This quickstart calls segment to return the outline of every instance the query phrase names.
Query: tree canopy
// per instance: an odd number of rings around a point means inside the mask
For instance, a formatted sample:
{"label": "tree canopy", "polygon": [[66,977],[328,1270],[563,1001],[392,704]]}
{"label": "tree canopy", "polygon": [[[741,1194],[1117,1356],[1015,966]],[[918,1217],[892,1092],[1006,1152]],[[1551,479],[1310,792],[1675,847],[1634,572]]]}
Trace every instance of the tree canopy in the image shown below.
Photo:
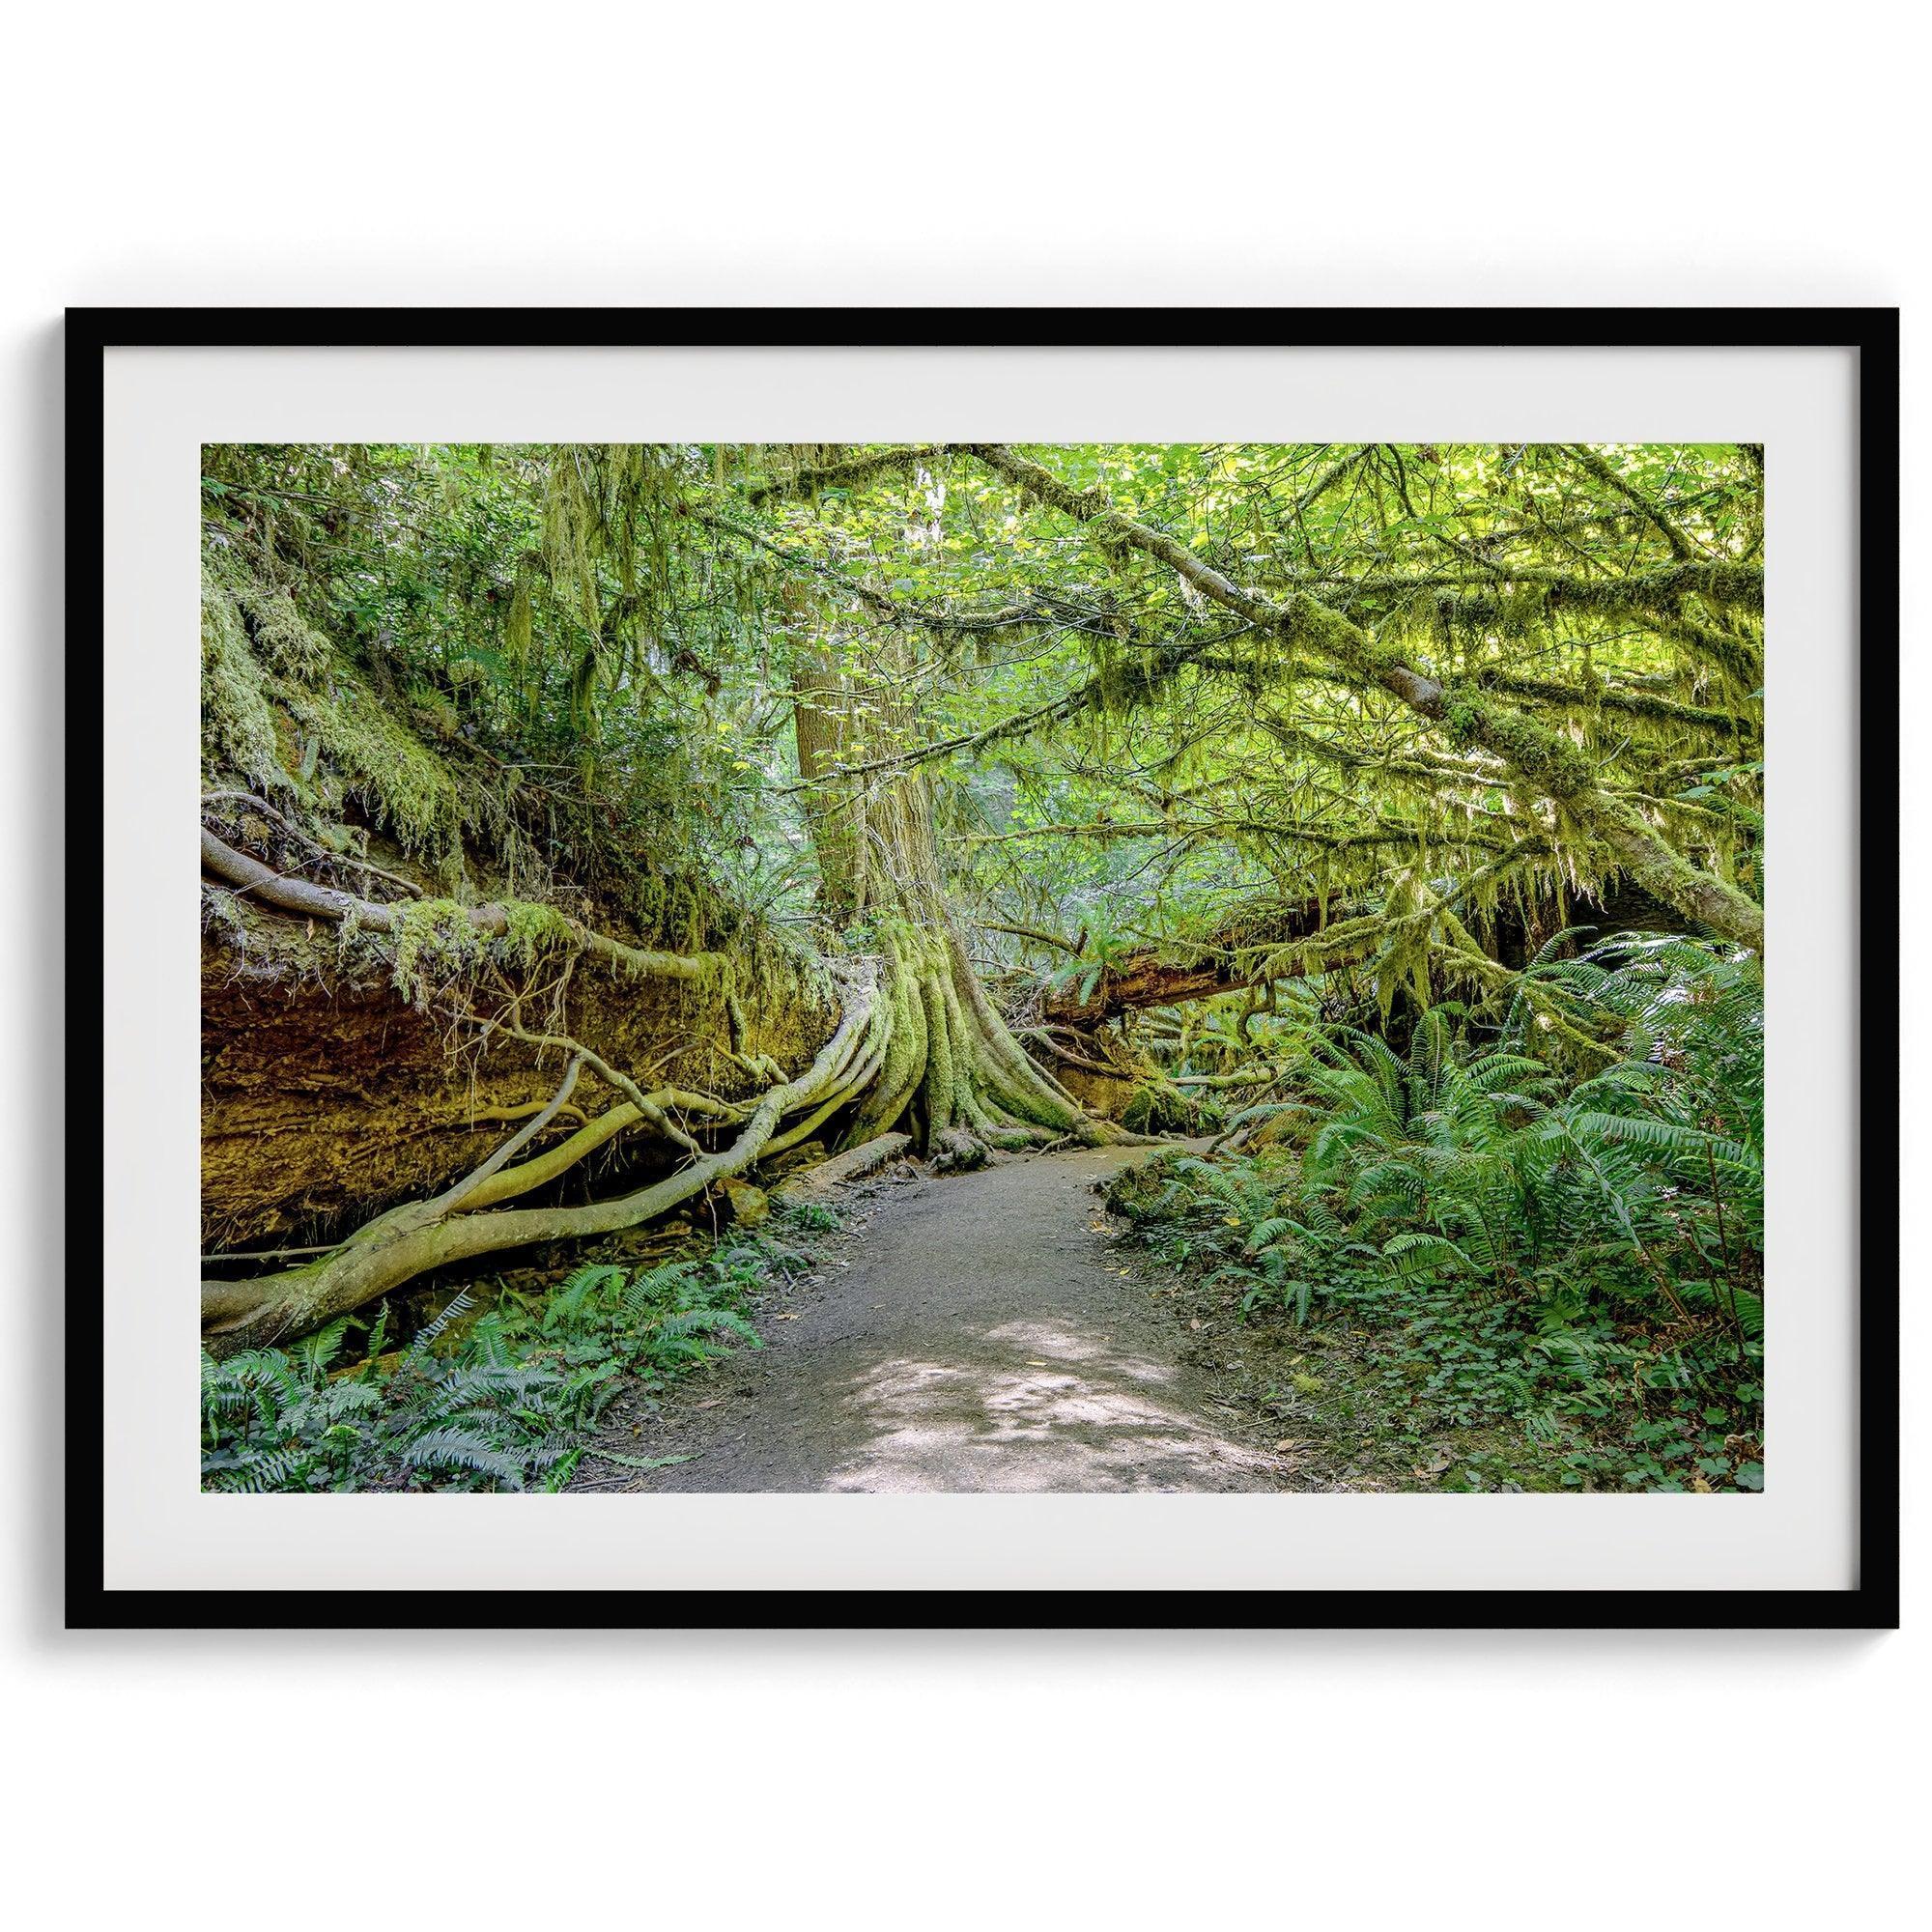
{"label": "tree canopy", "polygon": [[[294,563],[315,625],[380,656],[434,736],[511,777],[549,841],[617,823],[698,865],[733,899],[778,921],[809,924],[826,860],[811,837],[878,805],[908,773],[930,775],[949,887],[973,915],[1098,945],[1212,935],[1228,913],[1265,897],[1377,909],[1452,876],[1479,898],[1594,885],[1624,869],[1687,918],[1747,945],[1760,937],[1762,453],[1750,447],[1095,445],[1037,450],[940,446],[870,449],[719,447],[246,449],[210,452],[211,536],[269,577]],[[461,808],[393,794],[378,804],[406,841],[450,859]],[[838,697],[801,773],[795,714],[828,677]],[[234,743],[214,742],[270,780],[265,749]]]}

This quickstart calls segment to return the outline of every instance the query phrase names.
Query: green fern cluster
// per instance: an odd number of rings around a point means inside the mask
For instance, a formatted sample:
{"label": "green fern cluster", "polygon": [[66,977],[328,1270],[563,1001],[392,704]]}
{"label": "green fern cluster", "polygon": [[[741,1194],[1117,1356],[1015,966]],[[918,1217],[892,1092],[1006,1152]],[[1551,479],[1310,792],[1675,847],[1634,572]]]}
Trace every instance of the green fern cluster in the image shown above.
{"label": "green fern cluster", "polygon": [[658,1381],[707,1362],[731,1341],[757,1348],[761,1341],[740,1308],[748,1276],[728,1252],[704,1259],[677,1261],[637,1273],[608,1263],[580,1267],[554,1293],[534,1303],[516,1296],[505,1297],[514,1330],[535,1353],[569,1367],[593,1366]]}
{"label": "green fern cluster", "polygon": [[784,1223],[723,1243],[709,1254],[639,1271],[606,1263],[582,1266],[546,1295],[502,1292],[485,1313],[475,1316],[470,1292],[460,1293],[402,1350],[389,1349],[387,1303],[370,1325],[348,1316],[288,1349],[264,1349],[217,1360],[202,1353],[202,1485],[210,1490],[256,1492],[418,1489],[505,1491],[560,1490],[585,1453],[589,1430],[621,1390],[653,1392],[736,1345],[761,1346],[744,1306],[750,1290],[810,1264],[796,1236],[822,1224],[807,1228]]}
{"label": "green fern cluster", "polygon": [[359,1362],[337,1366],[361,1320],[345,1317],[290,1350],[259,1350],[217,1361],[204,1352],[202,1364],[203,1485],[207,1489],[251,1492],[412,1487],[515,1490],[561,1486],[578,1453],[567,1425],[573,1405],[565,1378],[515,1357],[492,1317],[477,1321],[459,1355],[441,1357],[432,1347],[439,1334],[470,1306],[469,1293],[460,1294],[399,1355],[385,1352],[387,1309],[378,1316]]}
{"label": "green fern cluster", "polygon": [[[1405,1053],[1354,1028],[1308,1029],[1292,1097],[1260,1107],[1283,1132],[1273,1145],[1228,1158],[1168,1155],[1117,1183],[1112,1197],[1175,1263],[1237,1294],[1244,1314],[1277,1306],[1303,1322],[1317,1307],[1383,1324],[1402,1336],[1400,1377],[1417,1382],[1450,1422],[1506,1411],[1546,1441],[1619,1431],[1613,1463],[1659,1427],[1749,1487],[1755,1458],[1719,1447],[1754,1438],[1759,1420],[1763,1321],[1762,984],[1757,964],[1683,939],[1634,938],[1569,962],[1546,957],[1530,967],[1499,1036],[1478,1042],[1463,1009],[1437,1005],[1418,1021]],[[1677,1487],[1676,1456],[1644,1472],[1646,1487]],[[1688,1437],[1673,1420],[1680,1408],[1698,1425]]]}

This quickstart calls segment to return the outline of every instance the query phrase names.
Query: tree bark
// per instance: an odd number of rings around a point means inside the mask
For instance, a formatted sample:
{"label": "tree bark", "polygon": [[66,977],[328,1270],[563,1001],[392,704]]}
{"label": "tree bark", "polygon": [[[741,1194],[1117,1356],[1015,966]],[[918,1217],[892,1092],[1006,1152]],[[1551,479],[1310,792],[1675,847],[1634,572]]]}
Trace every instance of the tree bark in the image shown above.
{"label": "tree bark", "polygon": [[[836,924],[864,923],[863,943],[879,952],[889,1024],[882,1068],[847,1131],[851,1146],[908,1122],[922,1150],[959,1165],[975,1157],[969,1144],[1013,1147],[1066,1134],[1096,1141],[1115,1136],[1022,1050],[983,992],[945,894],[934,831],[931,781],[923,764],[891,755],[919,742],[917,720],[900,693],[916,668],[902,635],[888,636],[863,688],[846,671],[814,606],[804,595],[791,600],[795,646],[805,667],[794,715],[799,765],[809,786],[807,815],[820,865],[823,910]],[[862,743],[864,758],[846,755]]]}

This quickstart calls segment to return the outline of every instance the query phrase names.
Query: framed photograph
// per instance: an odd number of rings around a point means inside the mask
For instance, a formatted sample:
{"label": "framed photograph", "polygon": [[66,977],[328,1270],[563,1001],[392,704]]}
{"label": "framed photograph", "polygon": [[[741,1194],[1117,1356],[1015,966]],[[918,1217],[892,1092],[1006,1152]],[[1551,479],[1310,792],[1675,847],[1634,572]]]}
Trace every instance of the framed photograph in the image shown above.
{"label": "framed photograph", "polygon": [[1897,1600],[1896,735],[1861,707],[1897,678],[1897,319],[1894,310],[75,310],[69,315],[69,594],[75,667],[102,666],[104,1242],[69,1286],[68,1616],[71,1626],[1891,1627]]}

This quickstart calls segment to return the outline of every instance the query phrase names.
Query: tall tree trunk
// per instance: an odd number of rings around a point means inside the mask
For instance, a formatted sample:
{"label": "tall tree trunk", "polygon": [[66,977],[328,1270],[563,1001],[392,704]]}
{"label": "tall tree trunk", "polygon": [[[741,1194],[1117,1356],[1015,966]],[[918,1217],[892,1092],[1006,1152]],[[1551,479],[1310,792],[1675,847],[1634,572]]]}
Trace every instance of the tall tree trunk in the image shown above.
{"label": "tall tree trunk", "polygon": [[844,650],[817,610],[799,596],[790,600],[800,672],[795,685],[797,748],[827,917],[880,955],[889,1029],[883,1068],[856,1113],[847,1137],[853,1145],[905,1122],[923,1151],[942,1165],[977,1165],[990,1147],[1021,1146],[1070,1133],[1091,1141],[1113,1137],[1061,1084],[1028,1058],[985,995],[944,891],[934,826],[931,781],[923,763],[890,761],[919,740],[913,707],[904,695],[918,668],[903,632],[886,634],[861,686],[843,666]]}

